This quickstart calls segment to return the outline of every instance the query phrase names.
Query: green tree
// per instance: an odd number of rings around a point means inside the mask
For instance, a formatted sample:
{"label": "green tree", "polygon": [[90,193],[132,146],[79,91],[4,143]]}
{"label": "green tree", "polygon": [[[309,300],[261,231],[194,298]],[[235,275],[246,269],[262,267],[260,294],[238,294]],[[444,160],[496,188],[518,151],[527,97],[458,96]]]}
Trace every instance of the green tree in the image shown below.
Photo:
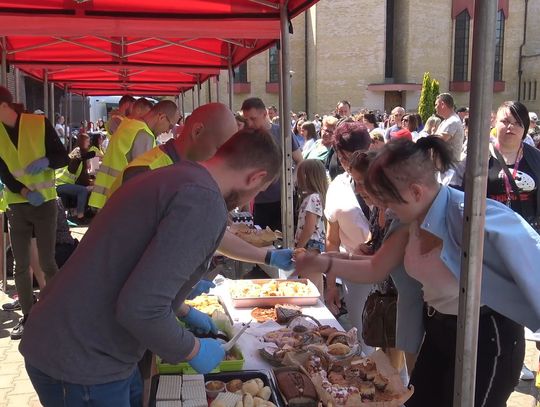
{"label": "green tree", "polygon": [[418,111],[423,123],[425,123],[428,117],[432,115],[434,110],[434,101],[432,89],[433,82],[430,76],[429,72],[425,72],[423,78],[423,82],[422,87],[421,94],[418,107]]}
{"label": "green tree", "polygon": [[440,93],[440,90],[439,81],[438,81],[434,79],[433,78],[431,87],[432,95],[432,104],[433,112],[431,113],[434,113],[434,105],[436,98]]}

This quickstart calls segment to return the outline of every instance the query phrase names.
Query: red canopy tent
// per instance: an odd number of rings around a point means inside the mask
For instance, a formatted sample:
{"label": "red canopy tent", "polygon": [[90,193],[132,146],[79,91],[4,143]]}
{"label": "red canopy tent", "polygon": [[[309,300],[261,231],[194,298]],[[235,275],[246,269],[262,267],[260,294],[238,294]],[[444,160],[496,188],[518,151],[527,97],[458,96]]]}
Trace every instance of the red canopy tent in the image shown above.
{"label": "red canopy tent", "polygon": [[[35,77],[69,85],[74,92],[83,91],[88,94],[109,93],[113,85],[102,86],[103,80],[98,79],[105,70],[118,73],[116,78],[108,78],[117,83],[117,93],[128,91],[146,93],[147,88],[139,86],[144,82],[146,86],[155,85],[156,94],[170,93],[175,94],[202,82],[223,69],[230,69],[269,47],[280,35],[280,10],[283,0],[196,0],[184,1],[170,0],[151,2],[147,0],[48,0],[42,1],[0,1],[2,60],[14,64]],[[316,0],[289,0],[286,16],[290,19],[314,4]],[[169,77],[164,71],[179,71],[192,74],[191,78]],[[84,69],[88,76],[79,80],[73,78]],[[167,77],[170,87],[163,83]],[[145,74],[144,80],[140,74],[142,70]]]}

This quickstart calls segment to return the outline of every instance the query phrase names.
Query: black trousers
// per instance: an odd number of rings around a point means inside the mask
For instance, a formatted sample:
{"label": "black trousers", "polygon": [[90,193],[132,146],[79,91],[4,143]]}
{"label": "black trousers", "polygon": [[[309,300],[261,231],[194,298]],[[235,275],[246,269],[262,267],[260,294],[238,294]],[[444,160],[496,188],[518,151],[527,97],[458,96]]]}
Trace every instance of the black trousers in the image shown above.
{"label": "black trousers", "polygon": [[[482,307],[479,323],[479,330],[476,379],[475,407],[505,407],[508,399],[518,382],[525,352],[524,332],[523,327],[502,315],[486,307]],[[405,407],[452,407],[453,401],[456,345],[457,317],[436,312],[431,317],[426,314],[425,319],[426,334],[410,381],[415,390],[413,395]]]}

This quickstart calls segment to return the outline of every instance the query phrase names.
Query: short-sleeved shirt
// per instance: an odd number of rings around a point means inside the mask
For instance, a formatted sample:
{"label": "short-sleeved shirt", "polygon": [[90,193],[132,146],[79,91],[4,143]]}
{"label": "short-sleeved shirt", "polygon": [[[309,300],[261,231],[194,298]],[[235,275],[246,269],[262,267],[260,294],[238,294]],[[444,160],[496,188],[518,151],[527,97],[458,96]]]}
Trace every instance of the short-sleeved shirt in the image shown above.
{"label": "short-sleeved shirt", "polygon": [[441,135],[444,133],[449,135],[449,139],[447,140],[452,150],[454,160],[461,161],[461,155],[464,139],[464,128],[462,123],[458,115],[454,113],[449,117],[441,122],[437,129],[436,134]]}
{"label": "short-sleeved shirt", "polygon": [[314,193],[305,197],[300,206],[298,218],[298,223],[295,236],[295,243],[297,242],[305,225],[306,214],[309,212],[315,214],[318,218],[315,230],[311,236],[310,239],[324,244],[326,239],[325,230],[323,219],[323,208],[319,193]]}
{"label": "short-sleeved shirt", "polygon": [[342,250],[349,252],[353,252],[358,246],[366,241],[369,235],[369,223],[360,205],[352,187],[350,175],[345,172],[335,178],[331,183],[327,192],[326,201],[324,212],[327,220],[333,223],[338,223],[339,227],[339,234]]}
{"label": "short-sleeved shirt", "polygon": [[[274,183],[268,187],[265,191],[261,192],[256,196],[255,201],[256,204],[261,203],[273,203],[281,201],[281,178]],[[280,125],[272,124],[269,131],[272,136],[277,144],[282,148]],[[292,150],[293,152],[299,149],[299,145],[295,137],[291,137],[292,141]]]}

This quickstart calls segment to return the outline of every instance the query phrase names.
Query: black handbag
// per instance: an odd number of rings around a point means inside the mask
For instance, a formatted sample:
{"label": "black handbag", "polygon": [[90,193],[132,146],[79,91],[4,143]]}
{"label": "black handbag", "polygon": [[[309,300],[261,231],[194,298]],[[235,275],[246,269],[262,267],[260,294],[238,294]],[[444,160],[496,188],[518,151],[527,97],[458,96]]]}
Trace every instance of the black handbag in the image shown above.
{"label": "black handbag", "polygon": [[362,315],[362,337],[366,345],[374,347],[389,348],[394,348],[396,340],[396,326],[397,304],[397,293],[391,292],[384,294],[377,290],[370,293],[365,303]]}

